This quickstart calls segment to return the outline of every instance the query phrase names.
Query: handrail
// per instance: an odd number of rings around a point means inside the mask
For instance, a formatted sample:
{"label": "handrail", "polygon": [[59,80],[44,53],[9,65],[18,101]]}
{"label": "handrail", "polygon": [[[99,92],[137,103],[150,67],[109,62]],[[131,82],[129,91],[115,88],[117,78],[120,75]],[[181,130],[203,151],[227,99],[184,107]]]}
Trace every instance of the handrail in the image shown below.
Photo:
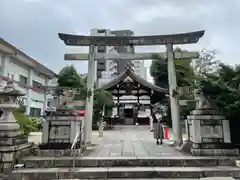
{"label": "handrail", "polygon": [[71,149],[75,148],[77,141],[78,138],[81,132],[78,132],[75,137],[71,147]]}
{"label": "handrail", "polygon": [[[76,150],[75,152],[76,148],[76,145],[78,141],[77,141],[79,137],[82,133],[83,132],[78,132],[75,137],[71,147],[71,150],[73,150],[73,168],[75,168],[76,160]],[[81,145],[81,141],[80,139],[80,143]],[[81,152],[81,149],[80,150]]]}

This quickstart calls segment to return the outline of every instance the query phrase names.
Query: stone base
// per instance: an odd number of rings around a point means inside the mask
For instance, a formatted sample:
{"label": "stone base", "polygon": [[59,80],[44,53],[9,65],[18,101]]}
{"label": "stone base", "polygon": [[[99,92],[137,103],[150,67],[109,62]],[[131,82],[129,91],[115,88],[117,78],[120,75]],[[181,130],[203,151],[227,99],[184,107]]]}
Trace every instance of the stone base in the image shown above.
{"label": "stone base", "polygon": [[78,149],[72,150],[71,149],[57,150],[58,149],[53,150],[47,149],[49,150],[39,150],[33,155],[37,156],[50,157],[54,157],[69,156],[73,156],[74,152],[76,156],[80,156],[82,152],[83,153],[86,150],[83,147]]}
{"label": "stone base", "polygon": [[[67,150],[71,148],[72,144],[73,143],[43,143],[39,145],[39,148],[43,150],[49,150],[47,149],[52,150]],[[76,142],[76,147],[74,148],[79,149],[81,147],[80,140],[77,144]]]}
{"label": "stone base", "polygon": [[239,156],[239,150],[237,149],[195,149],[191,148],[190,151],[190,153],[194,156]]}
{"label": "stone base", "polygon": [[210,177],[206,178],[200,178],[200,180],[236,180],[234,178],[230,177]]}
{"label": "stone base", "polygon": [[13,146],[0,147],[1,167],[0,171],[3,172],[8,172],[12,170],[15,164],[18,164],[18,161],[22,158],[20,157],[26,156],[31,154],[31,148],[33,144],[34,143],[24,143],[24,144]]}

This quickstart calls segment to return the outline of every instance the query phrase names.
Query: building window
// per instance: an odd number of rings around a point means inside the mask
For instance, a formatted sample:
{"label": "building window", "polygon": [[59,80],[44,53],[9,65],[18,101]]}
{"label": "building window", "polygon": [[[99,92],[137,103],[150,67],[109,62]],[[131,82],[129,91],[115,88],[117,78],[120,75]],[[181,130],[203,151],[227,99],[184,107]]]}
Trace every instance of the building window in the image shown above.
{"label": "building window", "polygon": [[102,33],[106,33],[106,29],[99,29],[97,30],[99,34]]}
{"label": "building window", "polygon": [[32,83],[32,87],[35,88],[41,88],[43,85],[42,84],[38,82],[33,80]]}
{"label": "building window", "polygon": [[106,53],[106,46],[98,46],[98,53]]}
{"label": "building window", "polygon": [[31,107],[30,110],[30,116],[35,117],[40,117],[41,115],[41,108],[35,108]]}
{"label": "building window", "polygon": [[98,62],[98,65],[103,66],[104,66],[105,62]]}
{"label": "building window", "polygon": [[20,85],[27,85],[28,81],[28,78],[22,75],[19,76],[19,81]]}

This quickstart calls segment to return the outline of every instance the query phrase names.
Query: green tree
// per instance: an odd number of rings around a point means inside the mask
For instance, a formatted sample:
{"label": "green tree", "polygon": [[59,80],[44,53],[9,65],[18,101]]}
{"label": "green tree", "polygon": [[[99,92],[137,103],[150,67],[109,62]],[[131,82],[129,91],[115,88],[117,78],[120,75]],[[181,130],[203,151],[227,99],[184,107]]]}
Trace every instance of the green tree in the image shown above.
{"label": "green tree", "polygon": [[[150,74],[153,78],[154,79],[154,83],[159,86],[164,88],[168,88],[169,84],[168,83],[168,72],[167,59],[160,57],[157,55],[153,55],[153,58],[152,63],[150,69]],[[193,83],[193,79],[194,73],[193,69],[191,65],[192,60],[190,59],[177,59],[179,60],[175,60],[176,75],[177,81],[177,85],[180,86],[189,86]],[[184,51],[178,48],[174,50],[179,52],[179,51],[183,52]]]}
{"label": "green tree", "polygon": [[59,73],[58,76],[58,81],[57,81],[59,85],[59,86],[64,87],[80,88],[83,87],[83,81],[81,75],[78,74],[74,66],[72,65],[64,67]]}
{"label": "green tree", "polygon": [[95,89],[94,92],[88,92],[87,89],[87,77],[83,77],[77,73],[76,69],[72,66],[65,66],[60,72],[58,76],[58,83],[60,87],[69,87],[74,89],[74,96],[73,100],[77,101],[80,100],[86,100],[86,97],[90,95],[92,93],[94,93],[94,116],[97,117],[97,121],[101,115],[104,106],[107,110],[111,109],[113,102],[111,93],[108,93],[110,92],[99,89]]}
{"label": "green tree", "polygon": [[205,96],[209,99],[213,106],[219,110],[219,112],[230,120],[237,120],[240,115],[240,90],[239,92],[240,74],[239,65],[233,66],[231,66],[221,63],[218,68],[214,75],[205,74],[200,81],[200,87],[201,87],[203,91]]}

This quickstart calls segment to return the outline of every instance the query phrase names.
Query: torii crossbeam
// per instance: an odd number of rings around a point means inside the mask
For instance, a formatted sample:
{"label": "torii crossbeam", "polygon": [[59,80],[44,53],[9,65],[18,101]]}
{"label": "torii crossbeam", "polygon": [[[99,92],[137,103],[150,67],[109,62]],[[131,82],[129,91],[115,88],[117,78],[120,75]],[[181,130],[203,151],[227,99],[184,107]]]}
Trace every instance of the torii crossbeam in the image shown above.
{"label": "torii crossbeam", "polygon": [[[164,59],[167,58],[167,53],[163,53],[165,52],[161,53],[121,53],[115,54],[97,53],[95,56],[95,60],[102,60],[100,59],[109,60],[141,60],[154,59],[154,57],[159,57]],[[190,59],[197,58],[199,57],[199,53],[197,52],[175,52],[173,53],[174,59]],[[65,54],[64,59],[67,60],[74,60],[78,61],[80,60],[84,61],[89,60],[89,54],[87,53],[78,53],[76,54]]]}

